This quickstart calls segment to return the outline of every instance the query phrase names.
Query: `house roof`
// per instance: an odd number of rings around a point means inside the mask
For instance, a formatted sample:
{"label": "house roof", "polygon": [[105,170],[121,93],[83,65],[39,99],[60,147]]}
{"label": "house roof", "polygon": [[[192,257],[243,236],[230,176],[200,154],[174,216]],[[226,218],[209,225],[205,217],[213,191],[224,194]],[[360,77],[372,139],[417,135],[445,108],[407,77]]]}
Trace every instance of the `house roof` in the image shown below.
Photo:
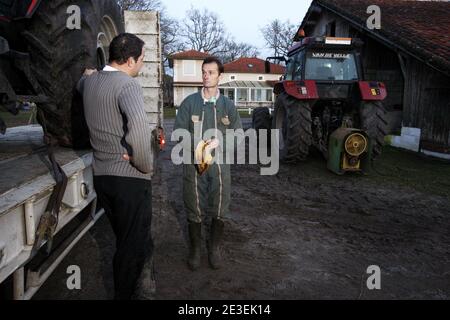
{"label": "house roof", "polygon": [[179,52],[171,55],[169,58],[172,60],[174,59],[191,60],[203,60],[206,58],[211,56],[211,55],[207,53],[194,50],[189,50],[187,51]]}
{"label": "house roof", "polygon": [[[241,58],[226,64],[224,66],[225,73],[252,73],[265,74],[265,61],[261,59],[257,58]],[[285,73],[285,68],[279,65],[271,63],[271,70],[270,74],[279,74],[281,75]]]}
{"label": "house roof", "polygon": [[[450,2],[444,1],[381,0],[314,0],[300,27],[308,34],[308,25],[319,17],[317,6],[330,10],[348,21],[359,29],[362,29],[390,46],[412,55],[431,66],[445,73],[450,73],[450,18]],[[366,22],[370,15],[366,9],[371,5],[378,5],[381,10],[381,30],[368,30]]]}

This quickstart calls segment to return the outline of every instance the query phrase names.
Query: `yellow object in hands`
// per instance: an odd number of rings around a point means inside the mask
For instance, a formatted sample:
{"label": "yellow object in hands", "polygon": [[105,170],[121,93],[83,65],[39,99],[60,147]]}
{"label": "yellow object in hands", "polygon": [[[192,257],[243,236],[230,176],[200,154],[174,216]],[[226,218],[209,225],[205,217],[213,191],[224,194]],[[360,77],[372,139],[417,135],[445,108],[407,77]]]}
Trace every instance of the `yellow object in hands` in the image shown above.
{"label": "yellow object in hands", "polygon": [[195,153],[196,167],[199,175],[201,175],[205,172],[206,172],[209,167],[213,161],[214,158],[211,154],[212,150],[218,147],[218,143],[217,139],[212,139],[214,140],[209,140],[205,141],[205,140],[200,141],[195,150]]}

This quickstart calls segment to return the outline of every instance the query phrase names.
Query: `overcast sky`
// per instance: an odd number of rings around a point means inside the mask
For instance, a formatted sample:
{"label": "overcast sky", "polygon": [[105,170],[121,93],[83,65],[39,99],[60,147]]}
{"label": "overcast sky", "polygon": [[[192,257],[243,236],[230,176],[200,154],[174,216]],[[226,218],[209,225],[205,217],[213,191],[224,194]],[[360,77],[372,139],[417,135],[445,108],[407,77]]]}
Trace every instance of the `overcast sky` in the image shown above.
{"label": "overcast sky", "polygon": [[217,14],[224,23],[228,32],[239,42],[245,42],[254,45],[260,50],[262,59],[271,54],[270,51],[264,50],[265,44],[263,37],[260,31],[261,28],[272,20],[277,18],[284,22],[289,19],[291,23],[299,25],[306,13],[312,1],[313,0],[284,0],[280,1],[270,0],[225,0],[221,1],[205,0],[162,0],[169,16],[182,20],[185,16],[186,11],[192,6],[202,10],[205,8]]}

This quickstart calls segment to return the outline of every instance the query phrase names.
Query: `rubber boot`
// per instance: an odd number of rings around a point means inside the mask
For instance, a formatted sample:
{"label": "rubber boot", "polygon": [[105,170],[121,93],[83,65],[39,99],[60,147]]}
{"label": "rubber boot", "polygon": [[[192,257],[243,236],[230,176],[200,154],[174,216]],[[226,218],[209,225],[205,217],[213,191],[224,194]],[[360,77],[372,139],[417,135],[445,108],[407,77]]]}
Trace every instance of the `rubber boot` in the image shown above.
{"label": "rubber boot", "polygon": [[216,219],[212,219],[210,238],[208,249],[208,255],[210,267],[213,269],[220,269],[221,265],[221,261],[220,244],[222,237],[224,224],[222,220]]}
{"label": "rubber boot", "polygon": [[190,246],[190,250],[188,260],[188,265],[191,270],[194,271],[199,268],[200,264],[200,259],[201,237],[201,223],[189,222],[189,227],[188,225],[189,232]]}

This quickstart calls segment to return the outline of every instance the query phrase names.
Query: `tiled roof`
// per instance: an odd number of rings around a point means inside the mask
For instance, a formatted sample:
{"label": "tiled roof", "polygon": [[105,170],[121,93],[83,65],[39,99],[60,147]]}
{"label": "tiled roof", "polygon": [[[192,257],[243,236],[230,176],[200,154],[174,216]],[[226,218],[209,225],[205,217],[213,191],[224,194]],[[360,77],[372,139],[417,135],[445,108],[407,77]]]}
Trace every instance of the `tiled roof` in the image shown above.
{"label": "tiled roof", "polygon": [[[389,42],[389,46],[397,47],[442,71],[450,72],[450,2],[446,1],[422,1],[400,0],[315,0],[312,5],[317,4],[340,15],[351,23],[355,24],[374,34],[382,37]],[[369,30],[366,25],[366,21],[370,15],[366,12],[369,5],[376,5],[380,7],[381,11],[381,30]],[[308,13],[302,23],[302,28],[310,18]]]}
{"label": "tiled roof", "polygon": [[207,53],[194,50],[187,50],[189,51],[185,51],[177,53],[176,53],[170,56],[170,59],[174,59],[193,60],[202,60],[208,57],[210,57],[210,54]]}
{"label": "tiled roof", "polygon": [[[241,58],[229,63],[224,65],[225,73],[252,73],[265,74],[265,61],[261,59],[257,58]],[[285,68],[279,65],[271,63],[271,74],[285,74]]]}

